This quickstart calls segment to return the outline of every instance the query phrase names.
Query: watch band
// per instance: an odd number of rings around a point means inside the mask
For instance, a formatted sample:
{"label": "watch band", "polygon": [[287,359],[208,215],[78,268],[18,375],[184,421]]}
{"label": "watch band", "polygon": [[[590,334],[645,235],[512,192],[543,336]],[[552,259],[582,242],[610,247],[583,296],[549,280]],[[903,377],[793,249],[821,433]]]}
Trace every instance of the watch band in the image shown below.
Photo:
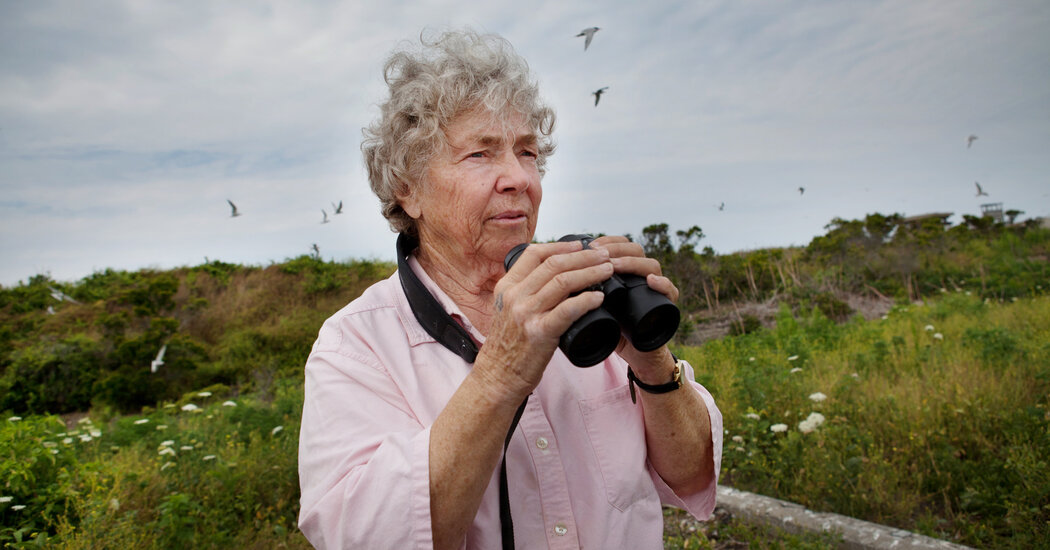
{"label": "watch band", "polygon": [[627,376],[628,376],[630,392],[632,403],[636,403],[636,397],[635,384],[644,391],[653,394],[661,394],[670,392],[681,388],[683,384],[681,378],[683,367],[682,360],[676,359],[673,373],[672,380],[666,383],[654,385],[644,383],[637,378],[630,366],[628,366]]}

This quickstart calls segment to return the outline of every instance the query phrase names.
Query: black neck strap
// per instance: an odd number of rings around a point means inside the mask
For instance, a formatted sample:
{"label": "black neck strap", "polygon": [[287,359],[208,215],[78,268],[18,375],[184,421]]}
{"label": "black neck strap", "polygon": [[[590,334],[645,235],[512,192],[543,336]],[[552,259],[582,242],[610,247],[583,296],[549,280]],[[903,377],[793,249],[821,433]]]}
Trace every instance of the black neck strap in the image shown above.
{"label": "black neck strap", "polygon": [[[398,272],[400,281],[414,315],[426,332],[448,349],[469,363],[474,363],[479,350],[468,332],[447,313],[437,300],[426,288],[408,264],[408,256],[418,245],[418,240],[401,232],[397,240]],[[514,550],[513,526],[510,512],[509,493],[506,469],[506,451],[512,436],[527,403],[527,397],[518,408],[506,437],[504,445],[504,454],[500,468],[500,511],[502,543],[503,550]]]}
{"label": "black neck strap", "polygon": [[397,240],[398,270],[399,278],[411,308],[415,317],[423,327],[425,331],[445,347],[469,363],[473,363],[478,353],[478,348],[466,330],[449,315],[422,283],[408,264],[408,257],[418,245],[418,240],[401,232]]}

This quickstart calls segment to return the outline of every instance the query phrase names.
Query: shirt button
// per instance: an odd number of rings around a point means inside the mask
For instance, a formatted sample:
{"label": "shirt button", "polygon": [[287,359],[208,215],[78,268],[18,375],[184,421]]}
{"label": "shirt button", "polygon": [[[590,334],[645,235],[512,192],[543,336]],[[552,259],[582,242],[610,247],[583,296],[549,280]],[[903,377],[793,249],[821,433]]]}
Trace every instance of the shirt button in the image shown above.
{"label": "shirt button", "polygon": [[541,450],[545,450],[548,448],[549,444],[548,440],[544,437],[539,437],[536,441],[536,446]]}
{"label": "shirt button", "polygon": [[553,529],[554,534],[558,536],[564,536],[568,531],[567,527],[562,523],[557,523]]}

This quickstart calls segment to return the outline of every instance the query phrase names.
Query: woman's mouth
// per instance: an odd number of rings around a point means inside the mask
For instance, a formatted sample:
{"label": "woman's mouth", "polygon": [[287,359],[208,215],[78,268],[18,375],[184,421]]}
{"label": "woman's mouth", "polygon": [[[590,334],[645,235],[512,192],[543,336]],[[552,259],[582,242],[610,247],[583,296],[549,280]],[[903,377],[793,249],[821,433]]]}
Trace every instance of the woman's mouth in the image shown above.
{"label": "woman's mouth", "polygon": [[492,218],[494,221],[501,222],[511,222],[522,221],[527,217],[524,211],[513,210],[515,211],[508,211],[502,212]]}

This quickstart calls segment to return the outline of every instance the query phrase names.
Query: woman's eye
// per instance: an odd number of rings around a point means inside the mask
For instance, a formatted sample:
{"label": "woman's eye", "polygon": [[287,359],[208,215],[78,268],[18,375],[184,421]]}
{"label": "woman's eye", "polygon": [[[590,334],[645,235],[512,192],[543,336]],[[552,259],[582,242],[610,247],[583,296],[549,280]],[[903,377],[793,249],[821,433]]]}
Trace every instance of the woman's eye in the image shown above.
{"label": "woman's eye", "polygon": [[536,157],[538,156],[535,152],[527,150],[523,150],[520,154],[523,156],[532,157]]}
{"label": "woman's eye", "polygon": [[478,152],[474,152],[469,155],[470,158],[483,158],[485,154],[484,152],[480,151]]}

